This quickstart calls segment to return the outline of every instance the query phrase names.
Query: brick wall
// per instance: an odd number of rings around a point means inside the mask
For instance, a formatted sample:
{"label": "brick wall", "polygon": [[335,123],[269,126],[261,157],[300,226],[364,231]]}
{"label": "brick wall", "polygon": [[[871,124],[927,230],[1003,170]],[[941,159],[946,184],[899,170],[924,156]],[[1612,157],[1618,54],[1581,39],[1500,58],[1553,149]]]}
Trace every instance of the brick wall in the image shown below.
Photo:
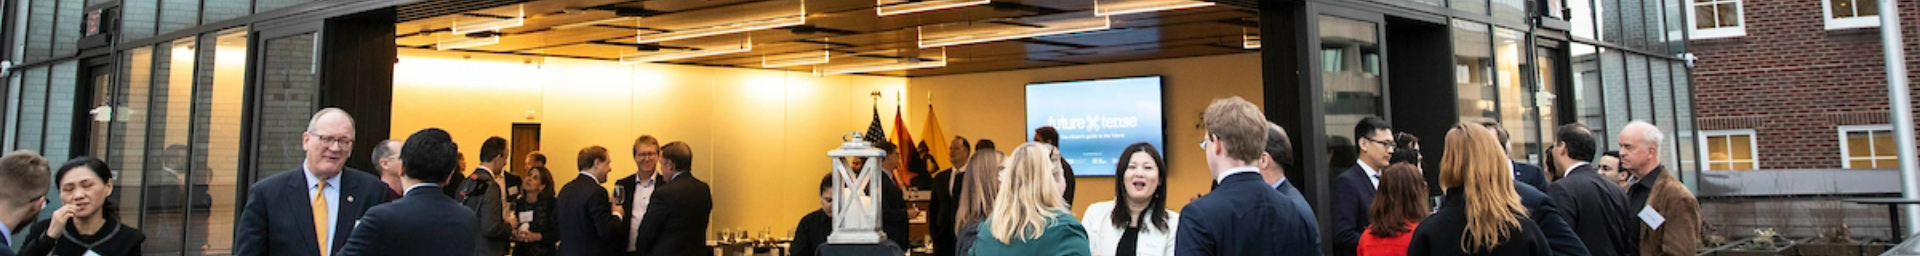
{"label": "brick wall", "polygon": [[[1689,50],[1697,57],[1692,76],[1700,130],[1754,129],[1757,137],[1759,166],[1764,169],[1836,169],[1842,167],[1837,126],[1860,124],[1887,124],[1888,103],[1878,28],[1825,30],[1820,0],[1743,0],[1746,35],[1739,37],[1691,40]],[[1902,1],[1900,12],[1910,81],[1920,78],[1912,64],[1920,61],[1920,5]]]}

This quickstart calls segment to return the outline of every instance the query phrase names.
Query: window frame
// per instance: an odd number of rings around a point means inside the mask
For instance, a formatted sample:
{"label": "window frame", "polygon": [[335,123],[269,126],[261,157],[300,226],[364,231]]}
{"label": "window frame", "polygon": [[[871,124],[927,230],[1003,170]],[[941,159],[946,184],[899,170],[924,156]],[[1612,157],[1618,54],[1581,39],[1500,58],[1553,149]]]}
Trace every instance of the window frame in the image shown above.
{"label": "window frame", "polygon": [[[1832,3],[1833,0],[1819,0],[1822,5],[1823,16],[1824,25],[1826,30],[1854,29],[1855,28],[1869,28],[1880,27],[1880,17],[1877,13],[1872,16],[1861,16],[1842,18],[1835,18],[1833,14]],[[1856,2],[1856,6],[1859,1],[1876,1],[1874,0],[1850,0]]]}
{"label": "window frame", "polygon": [[[1696,143],[1696,153],[1698,158],[1698,162],[1704,165],[1703,171],[1744,171],[1761,170],[1764,168],[1760,165],[1758,149],[1759,139],[1754,129],[1729,129],[1725,130],[1700,130],[1695,137]],[[1717,163],[1734,164],[1743,163],[1730,155],[1730,160],[1724,161],[1717,161],[1710,158],[1710,147],[1707,146],[1710,138],[1715,137],[1730,137],[1740,135],[1747,135],[1750,139],[1749,146],[1750,158],[1754,169],[1746,170],[1724,169],[1714,169],[1713,165]]]}
{"label": "window frame", "polygon": [[[1692,1],[1688,1],[1687,10],[1686,30],[1690,31],[1690,39],[1709,39],[1739,37],[1746,35],[1745,26],[1749,23],[1744,18],[1744,0],[1712,0],[1707,3],[1701,3]],[[1726,27],[1722,27],[1703,29],[1698,28],[1697,23],[1697,16],[1700,13],[1692,10],[1702,5],[1716,5],[1728,2],[1734,5],[1735,14],[1735,19],[1738,25]]]}
{"label": "window frame", "polygon": [[[1849,148],[1847,136],[1849,132],[1869,132],[1869,142],[1872,143],[1872,133],[1879,132],[1892,133],[1894,130],[1892,126],[1887,124],[1879,124],[1877,125],[1843,125],[1836,127],[1839,143],[1839,153],[1842,169],[1856,169],[1851,166],[1850,160],[1857,159],[1849,155]],[[1872,161],[1883,160],[1873,154],[1871,151],[1865,160]],[[1890,154],[1893,160],[1897,160],[1900,155],[1896,152]],[[1888,169],[1886,168],[1869,168],[1862,169]],[[1873,149],[1870,144],[1869,149]],[[1897,169],[1897,166],[1891,169]]]}

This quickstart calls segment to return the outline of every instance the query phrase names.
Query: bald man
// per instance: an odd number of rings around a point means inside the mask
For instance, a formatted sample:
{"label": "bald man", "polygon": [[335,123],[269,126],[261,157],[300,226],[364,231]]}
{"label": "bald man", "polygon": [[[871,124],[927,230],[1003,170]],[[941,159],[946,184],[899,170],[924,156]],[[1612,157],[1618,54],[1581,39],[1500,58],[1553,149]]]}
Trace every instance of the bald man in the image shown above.
{"label": "bald man", "polygon": [[338,108],[327,108],[315,113],[301,137],[305,156],[301,167],[271,175],[252,185],[235,229],[234,256],[328,256],[344,245],[352,230],[355,221],[374,206],[388,201],[389,189],[379,178],[365,172],[345,167],[344,163],[351,153],[355,134],[354,121],[348,113]]}

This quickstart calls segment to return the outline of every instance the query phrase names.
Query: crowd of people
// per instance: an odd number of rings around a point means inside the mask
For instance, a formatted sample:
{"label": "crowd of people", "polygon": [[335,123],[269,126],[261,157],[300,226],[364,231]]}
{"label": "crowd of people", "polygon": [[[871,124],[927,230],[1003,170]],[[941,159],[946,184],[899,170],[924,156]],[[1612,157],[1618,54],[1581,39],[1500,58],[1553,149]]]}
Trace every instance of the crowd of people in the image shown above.
{"label": "crowd of people", "polygon": [[[1092,203],[1080,217],[1072,214],[1073,173],[1058,148],[1058,133],[1050,127],[1036,130],[1034,139],[1003,152],[991,140],[954,137],[949,149],[952,167],[931,177],[932,201],[927,213],[933,255],[1337,255],[1690,255],[1699,247],[1700,218],[1695,197],[1658,162],[1664,138],[1657,127],[1637,120],[1621,129],[1618,152],[1596,152],[1600,142],[1582,123],[1556,126],[1545,169],[1510,160],[1507,133],[1495,119],[1461,121],[1446,132],[1436,168],[1442,197],[1430,202],[1419,138],[1393,129],[1387,120],[1369,116],[1354,126],[1355,164],[1330,181],[1332,225],[1325,241],[1313,208],[1284,173],[1297,164],[1290,136],[1251,103],[1236,97],[1215,100],[1203,112],[1204,137],[1199,141],[1214,188],[1175,211],[1168,204],[1169,167],[1159,148],[1145,142],[1128,145],[1118,156],[1111,199]],[[692,175],[692,145],[640,135],[627,151],[638,168],[633,176],[609,178],[612,151],[599,145],[580,149],[576,162],[579,175],[568,184],[556,184],[543,154],[529,154],[524,174],[507,171],[507,140],[495,136],[480,143],[479,165],[469,173],[450,134],[437,128],[422,129],[399,141],[383,141],[372,147],[372,173],[345,167],[355,136],[352,116],[330,107],[315,113],[301,139],[306,155],[300,167],[263,178],[250,187],[234,228],[234,255],[354,256],[361,255],[709,255],[705,233],[713,207],[711,187]],[[119,222],[109,197],[116,172],[98,158],[82,156],[55,166],[31,152],[19,151],[0,156],[0,239],[24,241],[18,250],[0,242],[0,256],[139,255],[147,234]],[[873,143],[889,160],[847,159],[856,172],[876,163],[883,192],[853,200],[879,200],[879,231],[891,247],[908,246],[908,211],[902,189],[891,175],[900,163],[897,145],[883,141]],[[792,255],[819,255],[834,230],[833,175],[819,182],[821,208],[802,217],[790,244]],[[49,219],[38,219],[51,185],[62,203]]]}

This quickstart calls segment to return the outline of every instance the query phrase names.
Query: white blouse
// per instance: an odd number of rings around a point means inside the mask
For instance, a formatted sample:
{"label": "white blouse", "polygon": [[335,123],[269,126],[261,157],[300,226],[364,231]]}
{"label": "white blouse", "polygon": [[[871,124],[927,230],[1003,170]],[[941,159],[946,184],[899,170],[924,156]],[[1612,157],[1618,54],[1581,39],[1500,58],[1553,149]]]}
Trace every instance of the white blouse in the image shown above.
{"label": "white blouse", "polygon": [[[1116,227],[1112,224],[1111,215],[1116,203],[1113,199],[1092,204],[1087,209],[1084,215],[1082,224],[1088,233],[1091,250],[1095,256],[1114,256],[1126,229],[1122,227]],[[1138,235],[1136,253],[1140,256],[1169,256],[1174,255],[1175,233],[1178,223],[1179,215],[1171,210],[1165,210],[1168,226],[1166,230],[1159,230],[1149,223],[1143,223]]]}

